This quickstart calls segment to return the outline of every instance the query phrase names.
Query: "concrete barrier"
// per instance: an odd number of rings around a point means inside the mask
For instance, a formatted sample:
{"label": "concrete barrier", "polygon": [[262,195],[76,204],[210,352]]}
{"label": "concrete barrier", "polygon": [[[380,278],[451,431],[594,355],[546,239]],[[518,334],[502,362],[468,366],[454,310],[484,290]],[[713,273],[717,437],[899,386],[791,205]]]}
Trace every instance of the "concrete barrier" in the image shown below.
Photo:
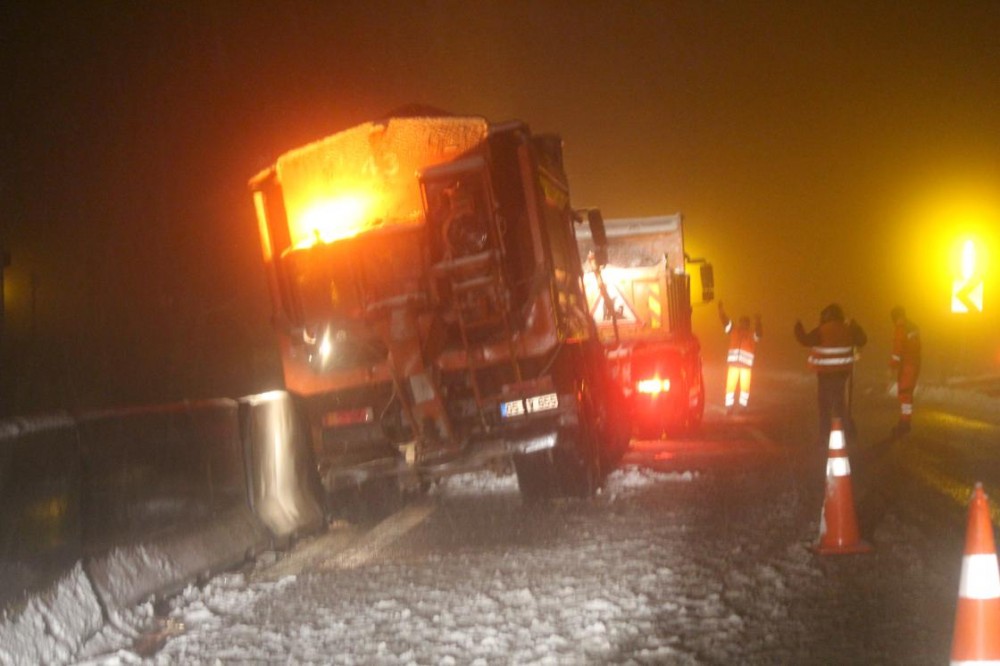
{"label": "concrete barrier", "polygon": [[28,590],[40,588],[58,578],[81,557],[82,545],[80,457],[75,423],[68,414],[59,413],[43,417],[11,419],[0,423],[0,608],[9,603]]}
{"label": "concrete barrier", "polygon": [[258,395],[245,397],[240,400],[249,480],[250,502],[254,512],[278,540],[288,540],[300,534],[319,529],[325,522],[320,486],[305,420],[291,395],[282,390]]}
{"label": "concrete barrier", "polygon": [[0,663],[20,665],[69,661],[84,639],[102,627],[103,615],[96,594],[81,566],[82,544],[80,452],[75,422],[68,414],[59,413],[35,418],[18,418],[0,422],[0,610]]}
{"label": "concrete barrier", "polygon": [[125,608],[151,595],[172,593],[194,579],[240,564],[270,542],[270,536],[250,511],[242,453],[238,405],[230,399],[83,415],[78,422],[84,471],[84,547],[87,557],[85,567],[103,603],[109,608]]}
{"label": "concrete barrier", "polygon": [[242,563],[263,549],[290,544],[298,536],[325,526],[321,489],[312,455],[308,430],[293,398],[283,391],[249,397],[84,413],[74,417],[64,413],[33,419],[0,421],[0,663],[66,662],[115,610],[130,607],[154,595],[168,595],[201,578]]}

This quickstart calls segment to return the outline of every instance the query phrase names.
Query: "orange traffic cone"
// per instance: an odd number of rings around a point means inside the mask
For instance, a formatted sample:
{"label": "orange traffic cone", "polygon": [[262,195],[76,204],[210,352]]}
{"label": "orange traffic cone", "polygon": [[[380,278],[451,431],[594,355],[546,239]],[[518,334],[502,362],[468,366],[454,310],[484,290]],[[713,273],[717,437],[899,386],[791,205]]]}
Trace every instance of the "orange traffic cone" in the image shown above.
{"label": "orange traffic cone", "polygon": [[981,484],[977,482],[970,505],[965,550],[962,566],[951,657],[952,666],[971,664],[1000,664],[1000,573],[987,500]]}
{"label": "orange traffic cone", "polygon": [[845,440],[840,417],[833,417],[831,427],[826,475],[826,493],[821,517],[819,541],[812,549],[819,554],[848,554],[868,552],[872,550],[871,545],[861,540],[854,505],[852,486],[850,478],[850,465],[845,446]]}

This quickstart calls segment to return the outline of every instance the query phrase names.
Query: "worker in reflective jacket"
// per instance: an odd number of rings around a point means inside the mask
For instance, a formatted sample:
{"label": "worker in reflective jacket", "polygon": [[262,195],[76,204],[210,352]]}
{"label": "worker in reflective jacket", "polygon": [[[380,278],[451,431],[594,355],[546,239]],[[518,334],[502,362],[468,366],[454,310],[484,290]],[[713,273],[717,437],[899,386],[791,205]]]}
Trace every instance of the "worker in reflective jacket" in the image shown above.
{"label": "worker in reflective jacket", "polygon": [[751,381],[751,372],[754,361],[756,345],[763,335],[760,314],[755,315],[753,328],[749,316],[742,316],[736,325],[726,314],[721,300],[717,308],[724,330],[729,336],[729,344],[727,358],[728,369],[726,383],[725,404],[728,414],[733,413],[738,398],[739,406],[744,409],[748,407]]}
{"label": "worker in reflective jacket", "polygon": [[817,373],[818,384],[819,425],[822,445],[827,445],[832,417],[840,417],[848,433],[853,433],[854,427],[850,412],[848,389],[858,352],[867,342],[867,335],[855,321],[846,321],[841,307],[836,304],[830,304],[820,312],[820,325],[807,333],[800,321],[796,321],[794,332],[799,343],[812,348],[808,360],[811,369]]}
{"label": "worker in reflective jacket", "polygon": [[897,306],[892,309],[890,314],[894,327],[893,341],[890,362],[890,368],[896,373],[897,392],[900,410],[898,422],[892,433],[894,437],[910,432],[913,404],[913,396],[919,374],[921,362],[921,341],[918,327],[907,319],[904,308]]}

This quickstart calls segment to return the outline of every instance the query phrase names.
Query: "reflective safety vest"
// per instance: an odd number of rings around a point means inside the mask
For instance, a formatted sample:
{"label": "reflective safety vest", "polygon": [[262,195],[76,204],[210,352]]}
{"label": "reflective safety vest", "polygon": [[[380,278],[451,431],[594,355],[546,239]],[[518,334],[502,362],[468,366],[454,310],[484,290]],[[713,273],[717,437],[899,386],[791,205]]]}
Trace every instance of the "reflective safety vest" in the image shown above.
{"label": "reflective safety vest", "polygon": [[844,321],[829,321],[821,324],[819,328],[820,344],[812,347],[808,360],[809,365],[812,370],[819,373],[849,371],[852,367],[856,358],[853,334],[849,326]]}
{"label": "reflective safety vest", "polygon": [[756,343],[760,339],[755,330],[736,327],[731,319],[724,325],[724,331],[730,336],[727,363],[749,367],[753,367]]}

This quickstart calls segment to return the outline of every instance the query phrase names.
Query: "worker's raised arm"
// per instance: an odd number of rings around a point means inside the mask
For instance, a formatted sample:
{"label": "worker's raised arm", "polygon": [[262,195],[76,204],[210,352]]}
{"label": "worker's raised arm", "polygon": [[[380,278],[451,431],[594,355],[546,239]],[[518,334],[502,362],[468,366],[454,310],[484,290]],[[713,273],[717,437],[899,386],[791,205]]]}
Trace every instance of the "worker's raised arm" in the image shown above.
{"label": "worker's raised arm", "polygon": [[718,311],[721,323],[727,333],[731,328],[732,324],[731,320],[725,312],[723,302],[720,300],[718,303]]}
{"label": "worker's raised arm", "polygon": [[800,320],[796,320],[794,330],[795,337],[800,344],[804,346],[815,346],[819,344],[820,340],[819,332],[818,328],[813,330],[808,333],[805,330],[803,325]]}

